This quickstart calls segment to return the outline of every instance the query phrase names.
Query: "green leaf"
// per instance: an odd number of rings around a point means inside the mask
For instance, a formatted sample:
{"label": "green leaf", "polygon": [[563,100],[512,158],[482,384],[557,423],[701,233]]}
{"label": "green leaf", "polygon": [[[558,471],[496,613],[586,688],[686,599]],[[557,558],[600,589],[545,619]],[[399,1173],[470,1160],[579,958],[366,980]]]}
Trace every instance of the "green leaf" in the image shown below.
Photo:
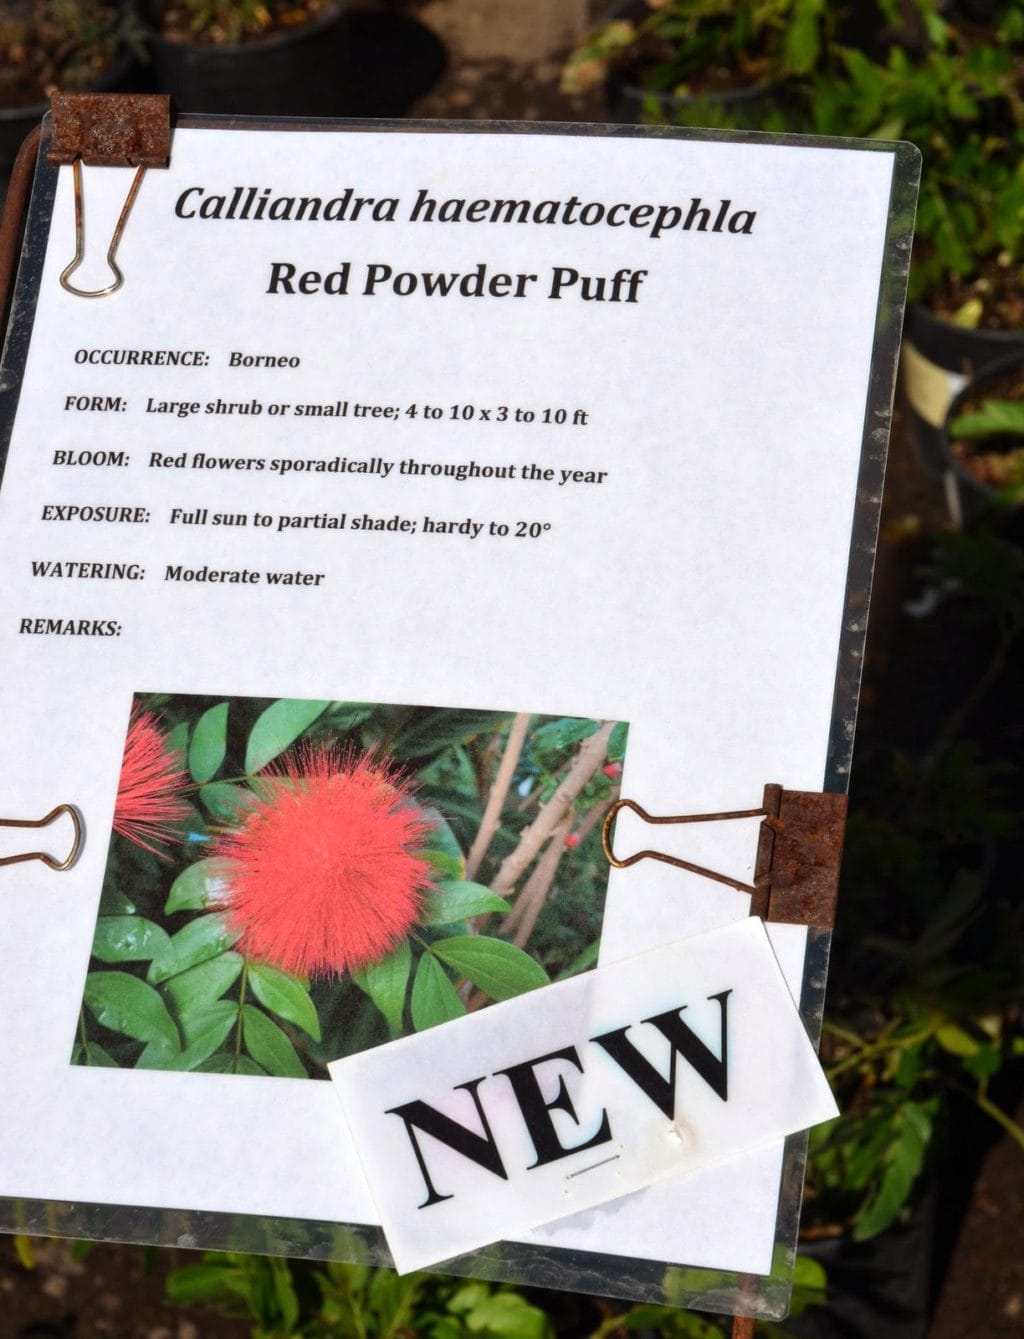
{"label": "green leaf", "polygon": [[112,915],[98,917],[91,953],[105,963],[114,963],[132,961],[149,961],[159,953],[167,950],[170,940],[165,930],[156,924],[138,915]]}
{"label": "green leaf", "polygon": [[517,1293],[508,1291],[494,1293],[480,1300],[465,1317],[466,1325],[471,1335],[484,1336],[488,1339],[547,1339],[551,1332],[546,1315]]}
{"label": "green leaf", "polygon": [[97,1067],[119,1067],[116,1062],[105,1049],[94,1042],[90,1041],[83,1045],[76,1045],[73,1058],[73,1063]]}
{"label": "green leaf", "polygon": [[244,813],[250,794],[245,788],[229,782],[215,781],[202,786],[199,791],[199,796],[205,808],[214,818],[232,820],[240,813]]}
{"label": "green leaf", "polygon": [[219,1000],[204,1009],[188,1015],[183,1021],[186,1045],[180,1053],[161,1068],[173,1071],[192,1071],[213,1054],[237,1024],[239,1007],[233,1001]]}
{"label": "green leaf", "polygon": [[178,1047],[179,1041],[177,1029],[160,995],[150,986],[136,977],[124,972],[90,972],[87,977],[84,993],[85,1002],[100,1024],[111,1030],[144,1042],[163,1041]]}
{"label": "green leaf", "polygon": [[358,987],[365,992],[384,1016],[393,1035],[402,1033],[404,1005],[412,963],[411,948],[407,940],[403,940],[393,952],[377,962],[351,974]]}
{"label": "green leaf", "polygon": [[171,998],[180,1018],[188,1014],[203,1011],[216,1001],[234,984],[241,972],[243,960],[238,953],[226,951],[215,957],[186,970],[167,981],[163,991]]}
{"label": "green leaf", "polygon": [[478,712],[463,709],[431,710],[421,719],[399,735],[391,748],[395,756],[401,758],[413,758],[429,755],[451,745],[463,743],[481,734],[495,732],[512,719],[512,713]]}
{"label": "green leaf", "polygon": [[202,1263],[176,1269],[170,1272],[166,1281],[167,1298],[172,1302],[181,1305],[218,1301],[232,1295],[229,1282],[233,1275],[233,1269],[230,1265],[215,1263]]}
{"label": "green leaf", "polygon": [[628,734],[628,723],[618,722],[614,727],[610,735],[607,753],[609,760],[621,762],[624,757]]}
{"label": "green leaf", "polygon": [[240,930],[230,928],[225,914],[219,913],[199,917],[187,924],[170,939],[168,950],[152,960],[146,979],[152,984],[158,984],[220,954],[233,945],[240,936]]}
{"label": "green leaf", "polygon": [[496,1001],[508,999],[533,989],[549,984],[549,977],[541,965],[521,949],[513,945],[491,937],[468,935],[436,940],[431,947],[436,955]]}
{"label": "green leaf", "polygon": [[331,704],[327,701],[280,699],[267,708],[256,721],[248,738],[245,763],[246,774],[252,775],[258,772],[295,742]]}
{"label": "green leaf", "polygon": [[599,722],[593,719],[579,718],[559,718],[540,727],[533,733],[532,740],[534,748],[542,752],[563,752],[588,738],[598,730]]}
{"label": "green leaf", "polygon": [[204,858],[189,866],[178,875],[171,886],[164,909],[166,915],[188,910],[204,910],[212,901],[223,900],[227,891],[227,885],[222,875],[223,863],[213,858]]}
{"label": "green leaf", "polygon": [[581,951],[576,958],[559,973],[557,979],[562,981],[591,968],[598,961],[600,946],[600,939],[597,939]]}
{"label": "green leaf", "polygon": [[226,752],[226,735],[228,712],[228,703],[224,702],[203,712],[194,729],[188,752],[188,767],[193,780],[201,784],[210,780],[222,766]]}
{"label": "green leaf", "polygon": [[486,887],[473,882],[457,881],[442,884],[428,894],[424,911],[420,918],[421,924],[428,926],[441,926],[463,921],[470,917],[491,912],[506,912],[510,910],[509,903]]}
{"label": "green leaf", "polygon": [[249,1057],[243,1054],[238,1057],[230,1072],[251,1076],[266,1076],[268,1071]]}
{"label": "green leaf", "polygon": [[246,1047],[251,1057],[269,1073],[281,1077],[307,1078],[307,1072],[291,1042],[283,1031],[260,1010],[250,1005],[244,1005],[243,1010],[243,1035]]}
{"label": "green leaf", "polygon": [[459,997],[450,979],[438,961],[428,952],[422,956],[418,965],[411,994],[411,1013],[413,1025],[417,1032],[462,1016],[466,1013],[465,1005]]}
{"label": "green leaf", "polygon": [[251,964],[248,972],[247,981],[257,999],[267,1010],[300,1028],[316,1041],[321,1041],[320,1024],[316,1009],[304,983],[294,976],[264,964]]}
{"label": "green leaf", "polygon": [[147,1044],[134,1066],[138,1069],[145,1069],[162,1070],[167,1068],[170,1064],[181,1052],[181,1047],[177,1040],[173,1043],[166,1039],[158,1039]]}
{"label": "green leaf", "polygon": [[975,1055],[980,1049],[980,1044],[962,1028],[952,1023],[947,1023],[937,1029],[935,1036],[940,1046],[948,1053],[964,1057]]}
{"label": "green leaf", "polygon": [[99,910],[99,915],[131,915],[137,911],[137,906],[126,897],[119,889],[107,885],[103,888]]}
{"label": "green leaf", "polygon": [[949,433],[956,438],[977,439],[998,434],[1024,434],[1024,401],[1011,401],[991,400],[984,403],[979,409],[957,416],[949,425]]}
{"label": "green leaf", "polygon": [[235,1073],[235,1055],[225,1052],[218,1052],[195,1066],[194,1072],[211,1073]]}
{"label": "green leaf", "polygon": [[449,824],[440,811],[432,807],[424,807],[421,812],[424,820],[431,826],[425,841],[425,848],[421,853],[440,877],[462,880],[465,870],[465,864],[463,852]]}

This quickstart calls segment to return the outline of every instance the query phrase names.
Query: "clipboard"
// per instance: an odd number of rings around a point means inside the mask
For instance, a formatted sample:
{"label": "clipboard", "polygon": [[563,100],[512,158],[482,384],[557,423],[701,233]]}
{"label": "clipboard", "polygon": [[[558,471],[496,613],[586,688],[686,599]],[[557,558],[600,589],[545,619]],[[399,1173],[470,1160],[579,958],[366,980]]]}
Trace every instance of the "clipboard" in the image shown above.
{"label": "clipboard", "polygon": [[[877,243],[881,282],[871,295],[869,368],[859,389],[864,411],[854,430],[859,459],[855,483],[846,485],[849,500],[851,541],[844,562],[841,605],[833,612],[842,629],[834,640],[835,683],[830,688],[831,704],[827,728],[827,747],[819,789],[827,795],[843,795],[849,767],[861,655],[865,633],[866,608],[878,516],[888,417],[891,407],[895,362],[897,356],[916,177],[916,152],[909,147],[866,143],[854,146],[838,141],[808,141],[782,136],[745,136],[623,129],[394,122],[310,123],[191,117],[181,117],[175,129],[171,164],[186,140],[200,145],[205,136],[225,145],[225,154],[236,135],[238,144],[272,145],[276,153],[298,146],[292,155],[301,161],[312,146],[337,145],[340,158],[349,144],[372,142],[378,151],[390,145],[408,155],[419,149],[427,162],[438,143],[448,172],[461,170],[461,161],[475,145],[480,160],[483,146],[499,145],[513,158],[530,158],[526,146],[543,146],[545,172],[563,171],[572,154],[631,146],[639,157],[671,150],[696,153],[703,167],[716,161],[699,156],[714,149],[726,160],[744,150],[806,154],[818,164],[826,161],[828,155],[858,154],[858,162],[885,161],[885,205]],[[445,1262],[447,1271],[647,1300],[653,1302],[769,1318],[782,1317],[788,1304],[806,1141],[805,1135],[788,1138],[780,1163],[771,1270],[757,1274],[690,1264],[666,1251],[666,1259],[571,1244],[506,1243],[487,1248],[463,1260]],[[156,1207],[127,1202],[102,1202],[100,1198],[67,1202],[61,1194],[36,1195],[10,1194],[3,1204],[3,1226],[9,1230],[285,1254],[316,1259],[356,1259],[375,1264],[388,1264],[386,1245],[379,1230],[372,1225],[324,1216],[277,1215],[172,1203]],[[28,211],[21,263],[13,301],[5,363],[14,386],[5,394],[5,454],[10,445],[10,465],[23,455],[24,449],[15,432],[22,409],[16,404],[28,367],[27,359],[46,266],[55,263],[46,253],[47,238],[58,217],[58,171],[47,162],[49,128],[45,126],[34,176],[32,204]],[[201,228],[218,228],[225,240],[238,235],[244,221],[235,224],[229,213],[244,211],[248,180],[228,180],[222,189],[202,184],[192,176],[179,180],[174,198],[181,229],[191,228],[193,239]],[[811,927],[801,974],[800,1008],[805,1023],[813,1037],[820,1022],[833,911],[831,905],[808,915],[806,906],[789,914]],[[674,226],[682,232],[684,219],[692,217],[686,242],[718,244],[720,233],[728,240],[729,218],[738,219],[732,237],[743,237],[740,204],[721,193],[710,203],[691,192]],[[766,776],[747,776],[743,796],[721,794],[721,784],[702,790],[699,767],[693,780],[681,786],[668,777],[656,796],[647,786],[639,797],[651,807],[664,807],[661,796],[706,795],[728,808],[758,794]],[[262,270],[260,287],[276,285],[282,300],[304,300],[300,275],[316,273],[320,278],[307,284],[326,299],[325,269],[311,263],[308,269],[282,254],[274,263],[283,268]],[[125,289],[118,297],[99,301],[138,300],[145,282],[147,215],[135,214],[126,225],[125,237],[140,244],[131,255],[140,262],[130,266],[125,254]],[[413,269],[402,271],[382,259],[370,260],[368,253],[350,262],[356,270],[365,263],[392,269],[389,276],[359,272],[363,287],[372,281],[380,286],[380,294],[392,302],[388,320],[401,322],[404,296],[395,285],[394,273],[416,275]],[[553,267],[561,270],[566,295],[547,296],[542,303],[578,301],[582,285],[582,268],[567,263]],[[603,624],[614,638],[616,619],[603,605],[606,595],[601,583],[590,599],[598,610],[593,625]],[[785,642],[764,647],[757,657],[762,661],[793,657],[799,649]],[[661,235],[649,243],[651,221],[659,216],[653,211],[637,215],[636,232],[646,245],[662,244]],[[286,190],[276,194],[272,188],[252,195],[254,210],[262,198],[266,210],[273,211],[275,199],[290,198]],[[436,210],[424,226],[434,227],[435,235],[443,229],[442,191],[431,196]],[[406,187],[417,178],[406,173],[395,193],[404,209],[417,194]],[[341,306],[346,313],[357,307],[358,281],[351,277]],[[786,495],[786,487],[771,492],[762,505],[767,509],[778,508]],[[470,180],[487,181],[486,165],[478,161],[470,173]],[[567,319],[563,340],[577,336],[581,327],[578,321]],[[626,310],[630,291],[624,279],[617,292],[622,310]],[[743,506],[744,523],[757,525],[757,507]],[[695,260],[687,260],[689,282],[699,287]],[[231,697],[233,685],[218,682],[210,691]],[[135,688],[174,688],[173,684],[136,683]],[[88,946],[79,944],[79,966],[84,970]],[[441,250],[447,258],[448,240],[457,224],[451,223]],[[647,575],[655,586],[665,575],[653,569]],[[780,676],[767,665],[763,674],[774,683]],[[382,216],[376,222],[381,235],[391,223]],[[770,545],[762,556],[769,567],[774,557]],[[14,486],[9,472],[4,481],[10,498]],[[316,159],[316,171],[323,174],[326,157]],[[637,262],[617,267],[635,272],[641,268]],[[119,741],[107,765],[118,763]],[[495,243],[489,239],[478,244],[482,253]],[[657,896],[663,900],[667,884],[659,882]],[[626,782],[633,758],[626,752]],[[208,169],[211,160],[200,153],[198,160]],[[831,869],[834,875],[836,850],[833,840]],[[751,848],[749,864],[752,871],[756,852]],[[521,185],[526,168],[518,163]],[[614,546],[616,558],[623,553],[622,545]],[[372,298],[364,293],[364,311]],[[699,897],[690,884],[690,900]],[[639,240],[633,235],[631,257]],[[658,881],[672,875],[658,871]],[[291,220],[282,219],[282,234]],[[87,831],[91,825],[90,812],[86,812]],[[529,328],[521,324],[517,327],[522,335]],[[813,282],[813,276],[803,276],[803,283]],[[545,221],[540,228],[559,227]],[[734,1206],[742,1219],[742,1203]],[[546,513],[557,519],[558,509]],[[465,446],[456,453],[466,458]],[[518,274],[533,273],[525,266]],[[173,459],[176,447],[165,454]],[[70,218],[64,234],[69,236]],[[100,891],[93,885],[94,899]]]}

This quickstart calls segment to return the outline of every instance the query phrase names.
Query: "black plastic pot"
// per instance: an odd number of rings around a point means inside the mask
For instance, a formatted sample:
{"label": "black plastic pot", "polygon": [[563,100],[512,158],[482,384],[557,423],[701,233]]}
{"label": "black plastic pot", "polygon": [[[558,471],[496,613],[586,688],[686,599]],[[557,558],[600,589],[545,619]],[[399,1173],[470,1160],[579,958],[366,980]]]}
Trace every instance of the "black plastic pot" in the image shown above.
{"label": "black plastic pot", "polygon": [[645,109],[653,106],[657,111],[658,119],[668,124],[691,126],[715,126],[721,113],[728,112],[730,128],[753,130],[760,128],[777,92],[773,86],[749,86],[684,96],[679,94],[646,89],[632,81],[628,76],[613,72],[605,83],[605,100],[610,115],[617,123],[636,124],[642,120]]}
{"label": "black plastic pot", "polygon": [[943,481],[946,471],[946,452],[943,445],[943,427],[951,402],[972,377],[982,374],[991,365],[1017,352],[1024,352],[1024,331],[994,331],[961,327],[939,316],[918,302],[908,309],[904,330],[902,368],[902,389],[909,409],[916,454],[925,473],[934,480]]}
{"label": "black plastic pot", "polygon": [[984,518],[995,520],[1008,537],[1018,539],[1024,536],[1024,507],[1019,505],[996,512],[993,503],[995,489],[975,476],[952,451],[950,425],[960,413],[965,403],[974,398],[988,386],[1024,370],[1024,345],[987,365],[985,369],[970,380],[953,398],[948,408],[939,439],[939,446],[947,504],[954,524],[960,528],[971,528]]}
{"label": "black plastic pot", "polygon": [[313,117],[341,115],[347,107],[347,57],[342,20],[343,0],[338,0],[333,10],[298,27],[245,43],[231,44],[167,40],[153,21],[155,6],[148,9],[150,25],[147,37],[157,88],[170,94],[179,110],[204,113],[307,116]]}

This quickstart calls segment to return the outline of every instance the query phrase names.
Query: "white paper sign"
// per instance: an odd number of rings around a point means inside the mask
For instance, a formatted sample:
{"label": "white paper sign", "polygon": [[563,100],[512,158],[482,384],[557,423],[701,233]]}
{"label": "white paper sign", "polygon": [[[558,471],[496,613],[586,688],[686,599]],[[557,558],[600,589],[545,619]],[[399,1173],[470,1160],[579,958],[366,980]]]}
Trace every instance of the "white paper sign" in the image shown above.
{"label": "white paper sign", "polygon": [[[849,560],[894,160],[877,149],[649,135],[178,127],[168,170],[147,172],[118,253],[125,287],[96,303],[65,293],[58,276],[75,251],[71,170],[60,169],[26,360],[0,379],[19,400],[0,490],[0,651],[5,815],[40,816],[64,799],[84,812],[88,839],[76,867],[60,876],[36,863],[6,870],[0,906],[0,1068],[17,1099],[0,1109],[0,1142],[19,1151],[0,1179],[3,1196],[374,1225],[378,1215],[328,1081],[150,1067],[160,1047],[105,1026],[85,998],[90,980],[123,974],[153,987],[177,1030],[179,991],[146,961],[103,962],[91,954],[100,914],[139,915],[178,935],[212,908],[173,909],[161,876],[122,889],[135,911],[102,897],[130,709],[137,695],[189,697],[237,722],[246,702],[290,700],[576,718],[629,724],[619,785],[654,812],[703,812],[758,804],[764,781],[819,790],[829,755],[842,636],[856,639],[863,601],[844,630]],[[764,1272],[770,1267],[782,1164],[778,1143],[737,1161],[664,1184],[541,1231],[572,1250]],[[599,927],[603,963],[746,917],[750,898],[665,865],[610,872]],[[757,849],[755,820],[677,832],[684,857],[748,881]],[[127,190],[122,169],[86,171],[90,256],[79,277],[86,288],[107,282],[102,256]],[[226,1065],[260,1000],[236,978],[215,1003],[238,1005]],[[116,1064],[70,1062],[84,1035]],[[724,200],[739,222],[714,226]],[[244,756],[212,783],[246,772]],[[401,1023],[411,1028],[411,972]],[[727,1211],[742,1192],[742,1224]],[[539,931],[524,946],[541,960]]]}
{"label": "white paper sign", "polygon": [[754,918],[583,975],[388,1046],[333,1063],[330,1068],[399,1272],[422,1268],[673,1176],[697,1172],[838,1113],[760,921]]}

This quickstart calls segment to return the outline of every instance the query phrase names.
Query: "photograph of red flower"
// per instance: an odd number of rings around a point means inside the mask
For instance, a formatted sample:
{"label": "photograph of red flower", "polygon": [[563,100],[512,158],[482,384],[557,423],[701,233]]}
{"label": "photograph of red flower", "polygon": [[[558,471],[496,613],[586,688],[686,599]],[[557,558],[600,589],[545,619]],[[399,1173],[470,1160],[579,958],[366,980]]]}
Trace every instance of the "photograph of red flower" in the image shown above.
{"label": "photograph of red flower", "polygon": [[628,732],[624,723],[579,717],[355,702],[138,694],[130,706],[104,882],[71,1062],[79,1065],[324,1079],[328,1061],[449,1020],[586,969],[596,962],[608,869],[600,847],[600,821],[618,795]]}

